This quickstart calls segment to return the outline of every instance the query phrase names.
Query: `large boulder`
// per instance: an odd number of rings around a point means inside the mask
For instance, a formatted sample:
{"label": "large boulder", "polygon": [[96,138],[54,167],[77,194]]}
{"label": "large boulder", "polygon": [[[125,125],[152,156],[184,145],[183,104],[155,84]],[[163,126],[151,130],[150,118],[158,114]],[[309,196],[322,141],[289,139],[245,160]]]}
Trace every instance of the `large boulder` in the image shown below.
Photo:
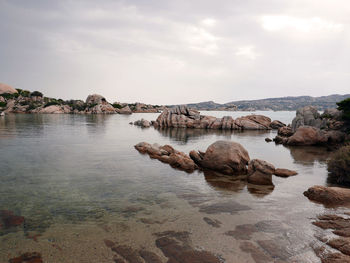
{"label": "large boulder", "polygon": [[11,94],[18,93],[18,91],[12,87],[6,84],[2,83],[0,83],[0,94],[4,94],[6,93]]}
{"label": "large boulder", "polygon": [[321,145],[327,143],[328,139],[327,133],[315,127],[305,126],[300,126],[296,131],[286,142],[287,145],[304,145],[302,146],[311,145]]}
{"label": "large boulder", "polygon": [[291,127],[285,126],[278,128],[278,135],[284,137],[288,137],[292,136],[294,132],[292,131]]}
{"label": "large boulder", "polygon": [[304,194],[308,199],[321,203],[325,205],[339,205],[350,204],[350,189],[346,188],[334,187],[316,186],[318,185],[311,187],[306,191],[305,190]]}
{"label": "large boulder", "polygon": [[247,174],[247,165],[250,159],[249,155],[247,151],[241,144],[231,141],[217,141],[208,147],[205,153],[199,152],[191,151],[190,156],[198,165],[204,168],[217,171],[227,175]]}
{"label": "large boulder", "polygon": [[258,159],[254,159],[249,162],[248,169],[248,177],[247,179],[249,183],[260,185],[273,185],[272,180],[272,175],[275,171],[275,167],[271,164],[263,160]]}
{"label": "large boulder", "polygon": [[99,104],[103,104],[107,103],[106,99],[102,96],[97,94],[91,94],[93,95],[89,95],[86,100],[86,104],[90,105]]}
{"label": "large boulder", "polygon": [[144,127],[142,128],[147,128],[151,126],[151,123],[149,121],[142,118],[141,120],[138,120],[133,123],[134,125]]}
{"label": "large boulder", "polygon": [[316,107],[310,106],[306,106],[298,109],[296,113],[296,117],[293,119],[291,127],[293,132],[295,132],[299,127],[304,126],[310,126],[318,128],[325,128],[327,123],[326,120],[322,119]]}

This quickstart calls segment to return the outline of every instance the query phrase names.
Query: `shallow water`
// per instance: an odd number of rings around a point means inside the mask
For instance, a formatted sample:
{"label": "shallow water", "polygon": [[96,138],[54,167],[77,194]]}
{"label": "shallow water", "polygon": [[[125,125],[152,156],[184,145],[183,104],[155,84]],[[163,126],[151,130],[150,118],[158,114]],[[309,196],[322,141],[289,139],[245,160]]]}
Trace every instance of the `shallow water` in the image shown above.
{"label": "shallow water", "polygon": [[[322,206],[309,201],[301,194],[312,185],[325,185],[327,177],[326,162],[329,154],[325,149],[309,147],[288,148],[263,141],[267,137],[274,138],[276,131],[248,131],[244,132],[173,129],[158,130],[151,128],[145,129],[127,124],[132,121],[143,118],[150,120],[156,119],[158,114],[134,114],[130,116],[116,115],[8,115],[0,118],[0,210],[9,210],[25,219],[24,224],[11,227],[0,226],[0,263],[28,251],[36,251],[41,253],[45,262],[113,262],[114,253],[105,243],[105,239],[128,246],[136,251],[141,249],[156,252],[164,263],[168,260],[155,244],[156,233],[164,231],[189,231],[188,241],[192,248],[209,251],[228,262],[257,262],[257,256],[242,248],[247,246],[247,242],[273,259],[282,262],[319,262],[312,249],[312,245],[317,242],[314,236],[317,230],[310,222],[318,214],[328,210]],[[263,159],[278,167],[296,170],[300,174],[289,178],[273,178],[275,189],[250,185],[244,181],[209,173],[196,172],[191,174],[176,170],[165,164],[138,153],[132,146],[142,141],[161,144],[170,144],[180,151],[203,150],[217,140],[231,140],[239,142],[248,150],[250,157]],[[294,116],[295,112],[262,112],[267,116],[289,123]],[[235,118],[248,113],[230,112],[201,112],[213,116],[231,115]],[[279,244],[279,249],[270,249],[268,244]],[[251,228],[255,229],[250,233],[245,227]]]}

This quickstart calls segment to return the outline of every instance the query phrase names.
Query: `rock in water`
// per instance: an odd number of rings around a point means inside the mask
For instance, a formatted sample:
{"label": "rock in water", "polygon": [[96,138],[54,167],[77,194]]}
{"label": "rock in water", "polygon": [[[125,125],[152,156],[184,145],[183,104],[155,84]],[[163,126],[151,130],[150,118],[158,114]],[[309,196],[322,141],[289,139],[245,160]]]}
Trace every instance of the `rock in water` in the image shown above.
{"label": "rock in water", "polygon": [[132,114],[132,112],[129,106],[126,106],[122,108],[117,111],[121,114]]}
{"label": "rock in water", "polygon": [[318,185],[311,187],[306,191],[305,190],[304,194],[308,199],[321,203],[325,205],[339,205],[350,204],[350,189],[337,187],[333,187],[317,186]]}
{"label": "rock in water", "polygon": [[275,167],[271,164],[265,161],[258,159],[254,159],[249,162],[248,169],[248,182],[253,184],[262,185],[273,185],[272,180],[272,175],[275,171]]}
{"label": "rock in water", "polygon": [[317,128],[308,126],[303,126],[298,128],[294,134],[290,137],[288,139],[286,143],[288,145],[319,145],[327,143],[328,139],[327,133]]}
{"label": "rock in water", "polygon": [[286,177],[293,176],[298,174],[297,172],[292,170],[280,168],[277,168],[274,173],[274,175],[278,176],[279,177]]}
{"label": "rock in water", "polygon": [[230,175],[247,174],[247,165],[250,159],[249,155],[247,151],[241,144],[231,141],[217,141],[208,147],[205,153],[199,152],[191,151],[190,156],[196,163],[198,165],[204,168],[217,171],[226,174]]}
{"label": "rock in water", "polygon": [[170,164],[173,167],[190,173],[198,168],[194,161],[187,155],[185,153],[175,150],[172,146],[168,145],[160,146],[156,144],[151,145],[150,143],[142,142],[134,146],[140,153],[147,154],[152,158],[160,160],[162,162]]}

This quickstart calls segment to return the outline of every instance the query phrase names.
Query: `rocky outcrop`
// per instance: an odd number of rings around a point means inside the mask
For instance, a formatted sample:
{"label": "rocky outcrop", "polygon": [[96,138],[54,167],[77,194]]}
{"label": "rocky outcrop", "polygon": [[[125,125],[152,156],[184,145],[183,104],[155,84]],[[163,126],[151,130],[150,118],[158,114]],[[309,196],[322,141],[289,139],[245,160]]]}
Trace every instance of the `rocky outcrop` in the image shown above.
{"label": "rocky outcrop", "polygon": [[220,172],[224,174],[232,175],[247,174],[247,165],[250,159],[249,155],[246,149],[240,144],[235,142],[229,141],[217,141],[208,147],[205,153],[201,152],[191,151],[190,156],[194,161],[198,165],[203,168],[212,170]]}
{"label": "rocky outcrop", "polygon": [[248,177],[247,179],[249,183],[260,185],[273,185],[272,180],[272,175],[275,171],[275,167],[271,164],[265,161],[258,159],[253,159],[249,162],[248,169]]}
{"label": "rocky outcrop", "polygon": [[6,84],[2,83],[0,83],[0,94],[11,94],[18,93],[18,91],[12,87]]}
{"label": "rocky outcrop", "polygon": [[296,117],[293,119],[291,127],[293,132],[295,132],[299,127],[304,126],[310,126],[318,128],[325,128],[326,126],[326,122],[325,120],[321,118],[321,116],[316,108],[312,106],[306,106],[298,109],[296,113]]}
{"label": "rocky outcrop", "polygon": [[189,156],[182,152],[175,150],[172,146],[168,145],[160,146],[156,144],[151,144],[144,142],[142,142],[134,146],[140,153],[147,154],[152,158],[158,159],[162,162],[170,164],[173,167],[190,173],[199,168],[195,163]]}
{"label": "rocky outcrop", "polygon": [[325,205],[339,205],[350,204],[350,189],[337,187],[333,187],[317,186],[318,185],[311,187],[306,191],[305,190],[304,194],[308,199],[321,203]]}
{"label": "rocky outcrop", "polygon": [[138,120],[133,123],[134,125],[139,126],[145,128],[147,128],[151,126],[150,122],[142,118],[141,120]]}
{"label": "rocky outcrop", "polygon": [[50,106],[43,108],[38,111],[38,113],[53,114],[60,114],[69,113],[71,112],[71,108],[67,105],[53,105],[51,106]]}
{"label": "rocky outcrop", "polygon": [[103,104],[107,103],[107,101],[102,95],[96,94],[91,94],[93,95],[89,95],[86,100],[86,104],[90,105],[97,104]]}
{"label": "rocky outcrop", "polygon": [[265,116],[259,115],[250,115],[234,119],[230,116],[225,116],[222,118],[218,118],[210,116],[200,115],[199,111],[192,110],[184,106],[179,106],[169,109],[165,109],[158,117],[154,124],[155,127],[163,128],[166,127],[190,128],[205,129],[212,129],[235,130],[270,130],[271,119]]}

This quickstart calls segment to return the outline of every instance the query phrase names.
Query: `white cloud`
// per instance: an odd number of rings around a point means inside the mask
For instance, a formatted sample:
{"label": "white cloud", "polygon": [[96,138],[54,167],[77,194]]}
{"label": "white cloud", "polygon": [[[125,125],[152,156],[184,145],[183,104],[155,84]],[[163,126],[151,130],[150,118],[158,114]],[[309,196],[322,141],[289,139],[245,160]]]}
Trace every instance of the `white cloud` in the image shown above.
{"label": "white cloud", "polygon": [[260,55],[255,52],[255,47],[250,45],[251,46],[245,46],[239,47],[235,55],[244,57],[248,59],[254,60]]}
{"label": "white cloud", "polygon": [[202,20],[201,23],[202,25],[207,27],[211,27],[215,26],[217,21],[215,19],[211,18],[206,18]]}
{"label": "white cloud", "polygon": [[295,30],[299,32],[308,33],[316,31],[317,32],[327,31],[330,32],[338,32],[342,31],[344,26],[341,24],[330,21],[325,20],[318,17],[308,18],[302,18],[294,17],[286,15],[266,15],[262,17],[261,21],[262,23],[262,27],[266,30],[270,31],[274,31],[291,30],[289,29]]}

